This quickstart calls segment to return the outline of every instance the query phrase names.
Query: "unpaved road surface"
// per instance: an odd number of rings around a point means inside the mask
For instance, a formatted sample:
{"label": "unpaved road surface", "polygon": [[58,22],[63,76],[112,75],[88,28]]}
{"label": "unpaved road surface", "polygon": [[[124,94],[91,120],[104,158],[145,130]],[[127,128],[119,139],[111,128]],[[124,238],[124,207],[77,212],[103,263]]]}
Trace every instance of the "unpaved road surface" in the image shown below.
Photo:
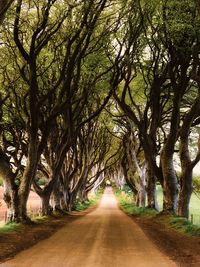
{"label": "unpaved road surface", "polygon": [[42,241],[31,248],[20,253],[13,259],[4,263],[0,264],[1,267],[9,267],[13,266],[24,267],[173,267],[178,266],[166,256],[159,251],[152,242],[148,239],[140,228],[126,215],[119,209],[115,198],[111,189],[107,189],[105,192],[98,208],[92,212],[72,222],[61,229],[48,239]]}

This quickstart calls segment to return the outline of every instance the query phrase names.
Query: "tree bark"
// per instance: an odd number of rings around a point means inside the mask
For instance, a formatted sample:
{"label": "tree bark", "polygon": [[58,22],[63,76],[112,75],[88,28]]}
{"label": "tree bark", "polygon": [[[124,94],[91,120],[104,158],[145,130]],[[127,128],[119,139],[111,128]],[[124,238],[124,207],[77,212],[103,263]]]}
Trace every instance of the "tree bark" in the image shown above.
{"label": "tree bark", "polygon": [[31,186],[36,174],[38,162],[38,156],[36,142],[37,139],[35,138],[31,138],[29,145],[29,149],[28,153],[27,162],[23,175],[22,180],[20,184],[18,193],[19,199],[19,212],[18,219],[23,222],[30,221],[30,219],[27,214],[27,203],[31,187]]}
{"label": "tree bark", "polygon": [[15,175],[12,171],[10,165],[9,159],[4,152],[0,149],[0,175],[3,179],[4,189],[4,194],[3,198],[7,206],[7,216],[6,220],[9,221],[14,221],[18,219],[19,210],[18,209],[18,188],[16,184],[15,183]]}
{"label": "tree bark", "polygon": [[69,196],[67,206],[67,211],[71,212],[73,209],[74,211],[76,199],[77,195],[76,192],[72,192],[74,193],[70,193]]}
{"label": "tree bark", "polygon": [[179,196],[178,211],[178,215],[184,217],[189,218],[189,206],[190,200],[192,193],[193,190],[192,185],[192,172],[193,172],[191,168],[186,166],[183,170],[182,168],[182,174],[180,180],[180,187],[181,187]]}
{"label": "tree bark", "polygon": [[60,189],[60,185],[59,180],[58,178],[53,188],[52,195],[51,193],[52,206],[54,211],[60,211],[62,210],[61,205],[62,194],[63,194]]}
{"label": "tree bark", "polygon": [[191,158],[189,148],[189,138],[190,134],[191,126],[194,120],[198,117],[199,117],[200,111],[200,95],[198,95],[193,103],[192,107],[189,111],[184,117],[183,123],[180,132],[180,157],[182,173],[181,172],[180,187],[180,192],[178,210],[178,215],[184,217],[189,218],[189,205],[192,192],[193,188],[192,187],[192,177],[193,169],[200,159],[200,135],[197,144],[198,150],[196,156],[194,160],[191,160]]}
{"label": "tree bark", "polygon": [[9,180],[4,180],[4,193],[3,198],[7,206],[7,212],[6,221],[10,222],[13,221],[17,221],[19,211],[18,210],[18,199],[17,188],[16,186],[13,188]]}
{"label": "tree bark", "polygon": [[163,212],[168,212],[174,214],[178,213],[177,212],[178,196],[179,190],[177,176],[174,169],[173,160],[172,156],[168,157],[165,153],[166,152],[162,151],[161,156],[161,160],[162,168],[164,179],[163,198]]}
{"label": "tree bark", "polygon": [[49,203],[50,203],[50,197],[51,193],[50,191],[46,191],[45,193],[40,196],[42,205],[41,208],[41,215],[44,216],[51,215],[52,211],[52,209]]}
{"label": "tree bark", "polygon": [[147,207],[159,211],[159,208],[157,200],[157,195],[156,182],[156,178],[153,174],[150,168],[148,168],[147,173],[147,201],[148,203]]}

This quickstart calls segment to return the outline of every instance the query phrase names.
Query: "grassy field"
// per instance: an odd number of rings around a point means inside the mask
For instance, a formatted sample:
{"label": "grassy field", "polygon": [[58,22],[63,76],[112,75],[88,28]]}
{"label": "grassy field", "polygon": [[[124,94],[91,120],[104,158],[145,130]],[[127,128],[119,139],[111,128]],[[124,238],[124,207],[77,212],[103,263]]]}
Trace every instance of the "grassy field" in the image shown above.
{"label": "grassy field", "polygon": [[200,225],[200,199],[194,194],[193,194],[191,199],[190,206],[190,220],[192,215],[193,217],[193,223],[197,225]]}
{"label": "grassy field", "polygon": [[[193,193],[191,198],[190,205],[190,221],[192,216],[193,217],[192,219],[194,224],[199,225],[200,225],[200,198],[199,198],[194,194]],[[162,210],[163,196],[162,190],[161,186],[157,186],[157,192],[158,202],[160,210]]]}

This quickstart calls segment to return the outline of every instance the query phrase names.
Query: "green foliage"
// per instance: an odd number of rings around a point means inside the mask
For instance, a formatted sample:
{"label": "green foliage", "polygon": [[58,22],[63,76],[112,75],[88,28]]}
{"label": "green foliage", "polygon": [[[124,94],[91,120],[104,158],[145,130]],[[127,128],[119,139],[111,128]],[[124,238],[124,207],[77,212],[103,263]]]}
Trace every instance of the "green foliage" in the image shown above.
{"label": "green foliage", "polygon": [[0,176],[0,186],[3,186],[3,180]]}
{"label": "green foliage", "polygon": [[38,179],[37,184],[40,186],[44,186],[46,183],[44,179]]}
{"label": "green foliage", "polygon": [[172,41],[176,48],[186,52],[190,50],[191,49],[191,45],[196,37],[199,33],[198,24],[199,26],[199,19],[198,12],[197,10],[195,1],[185,0],[187,1],[169,0],[164,8],[165,8],[166,22],[165,20],[167,30]]}
{"label": "green foliage", "polygon": [[123,188],[123,191],[130,196],[134,195],[133,194],[132,190],[130,188],[126,183]]}

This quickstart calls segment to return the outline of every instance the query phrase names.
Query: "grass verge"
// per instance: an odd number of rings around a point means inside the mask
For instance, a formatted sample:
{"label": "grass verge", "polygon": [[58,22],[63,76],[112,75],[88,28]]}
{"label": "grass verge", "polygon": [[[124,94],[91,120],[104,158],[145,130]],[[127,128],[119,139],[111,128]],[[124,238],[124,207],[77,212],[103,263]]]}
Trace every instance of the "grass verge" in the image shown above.
{"label": "grass verge", "polygon": [[200,227],[196,225],[194,225],[188,220],[186,218],[169,215],[163,215],[160,214],[156,211],[152,209],[140,207],[138,207],[134,205],[132,197],[124,192],[117,189],[116,188],[115,192],[120,208],[126,213],[130,215],[136,215],[141,217],[145,217],[151,219],[156,222],[159,222],[168,227],[174,229],[179,232],[186,235],[199,237],[200,235]]}
{"label": "grass verge", "polygon": [[21,230],[23,227],[23,225],[19,223],[11,222],[9,223],[7,223],[0,227],[0,233],[3,234],[7,234],[12,232]]}
{"label": "grass verge", "polygon": [[99,201],[101,197],[103,192],[102,191],[98,191],[100,192],[96,192],[98,193],[91,196],[90,197],[89,199],[83,202],[81,201],[77,201],[75,208],[75,211],[82,211],[89,208],[94,206],[97,205],[97,204]]}
{"label": "grass verge", "polygon": [[171,227],[182,233],[186,234],[190,236],[195,236],[200,237],[200,227],[196,225],[193,224],[185,218],[180,217],[176,217],[170,216],[168,222],[168,223],[170,226]]}
{"label": "grass verge", "polygon": [[150,209],[145,207],[138,207],[135,205],[134,205],[132,196],[123,191],[121,191],[117,189],[115,189],[115,194],[117,198],[120,208],[126,213],[130,215],[139,215],[147,217],[152,217],[156,215],[157,213],[154,209]]}
{"label": "grass verge", "polygon": [[[97,205],[97,204],[101,197],[103,192],[102,193],[101,191],[96,194],[91,196],[89,200],[84,202],[82,202],[78,201],[76,204],[75,211],[82,211],[94,206]],[[58,213],[60,212],[55,212],[55,213],[49,216],[35,216],[31,217],[32,222],[38,225],[41,224],[42,226],[42,224],[52,220],[53,219],[61,219],[65,218],[65,216],[71,214],[67,212]],[[0,234],[8,234],[14,232],[18,232],[23,229],[23,224],[14,222],[8,222],[10,223],[0,224]]]}

